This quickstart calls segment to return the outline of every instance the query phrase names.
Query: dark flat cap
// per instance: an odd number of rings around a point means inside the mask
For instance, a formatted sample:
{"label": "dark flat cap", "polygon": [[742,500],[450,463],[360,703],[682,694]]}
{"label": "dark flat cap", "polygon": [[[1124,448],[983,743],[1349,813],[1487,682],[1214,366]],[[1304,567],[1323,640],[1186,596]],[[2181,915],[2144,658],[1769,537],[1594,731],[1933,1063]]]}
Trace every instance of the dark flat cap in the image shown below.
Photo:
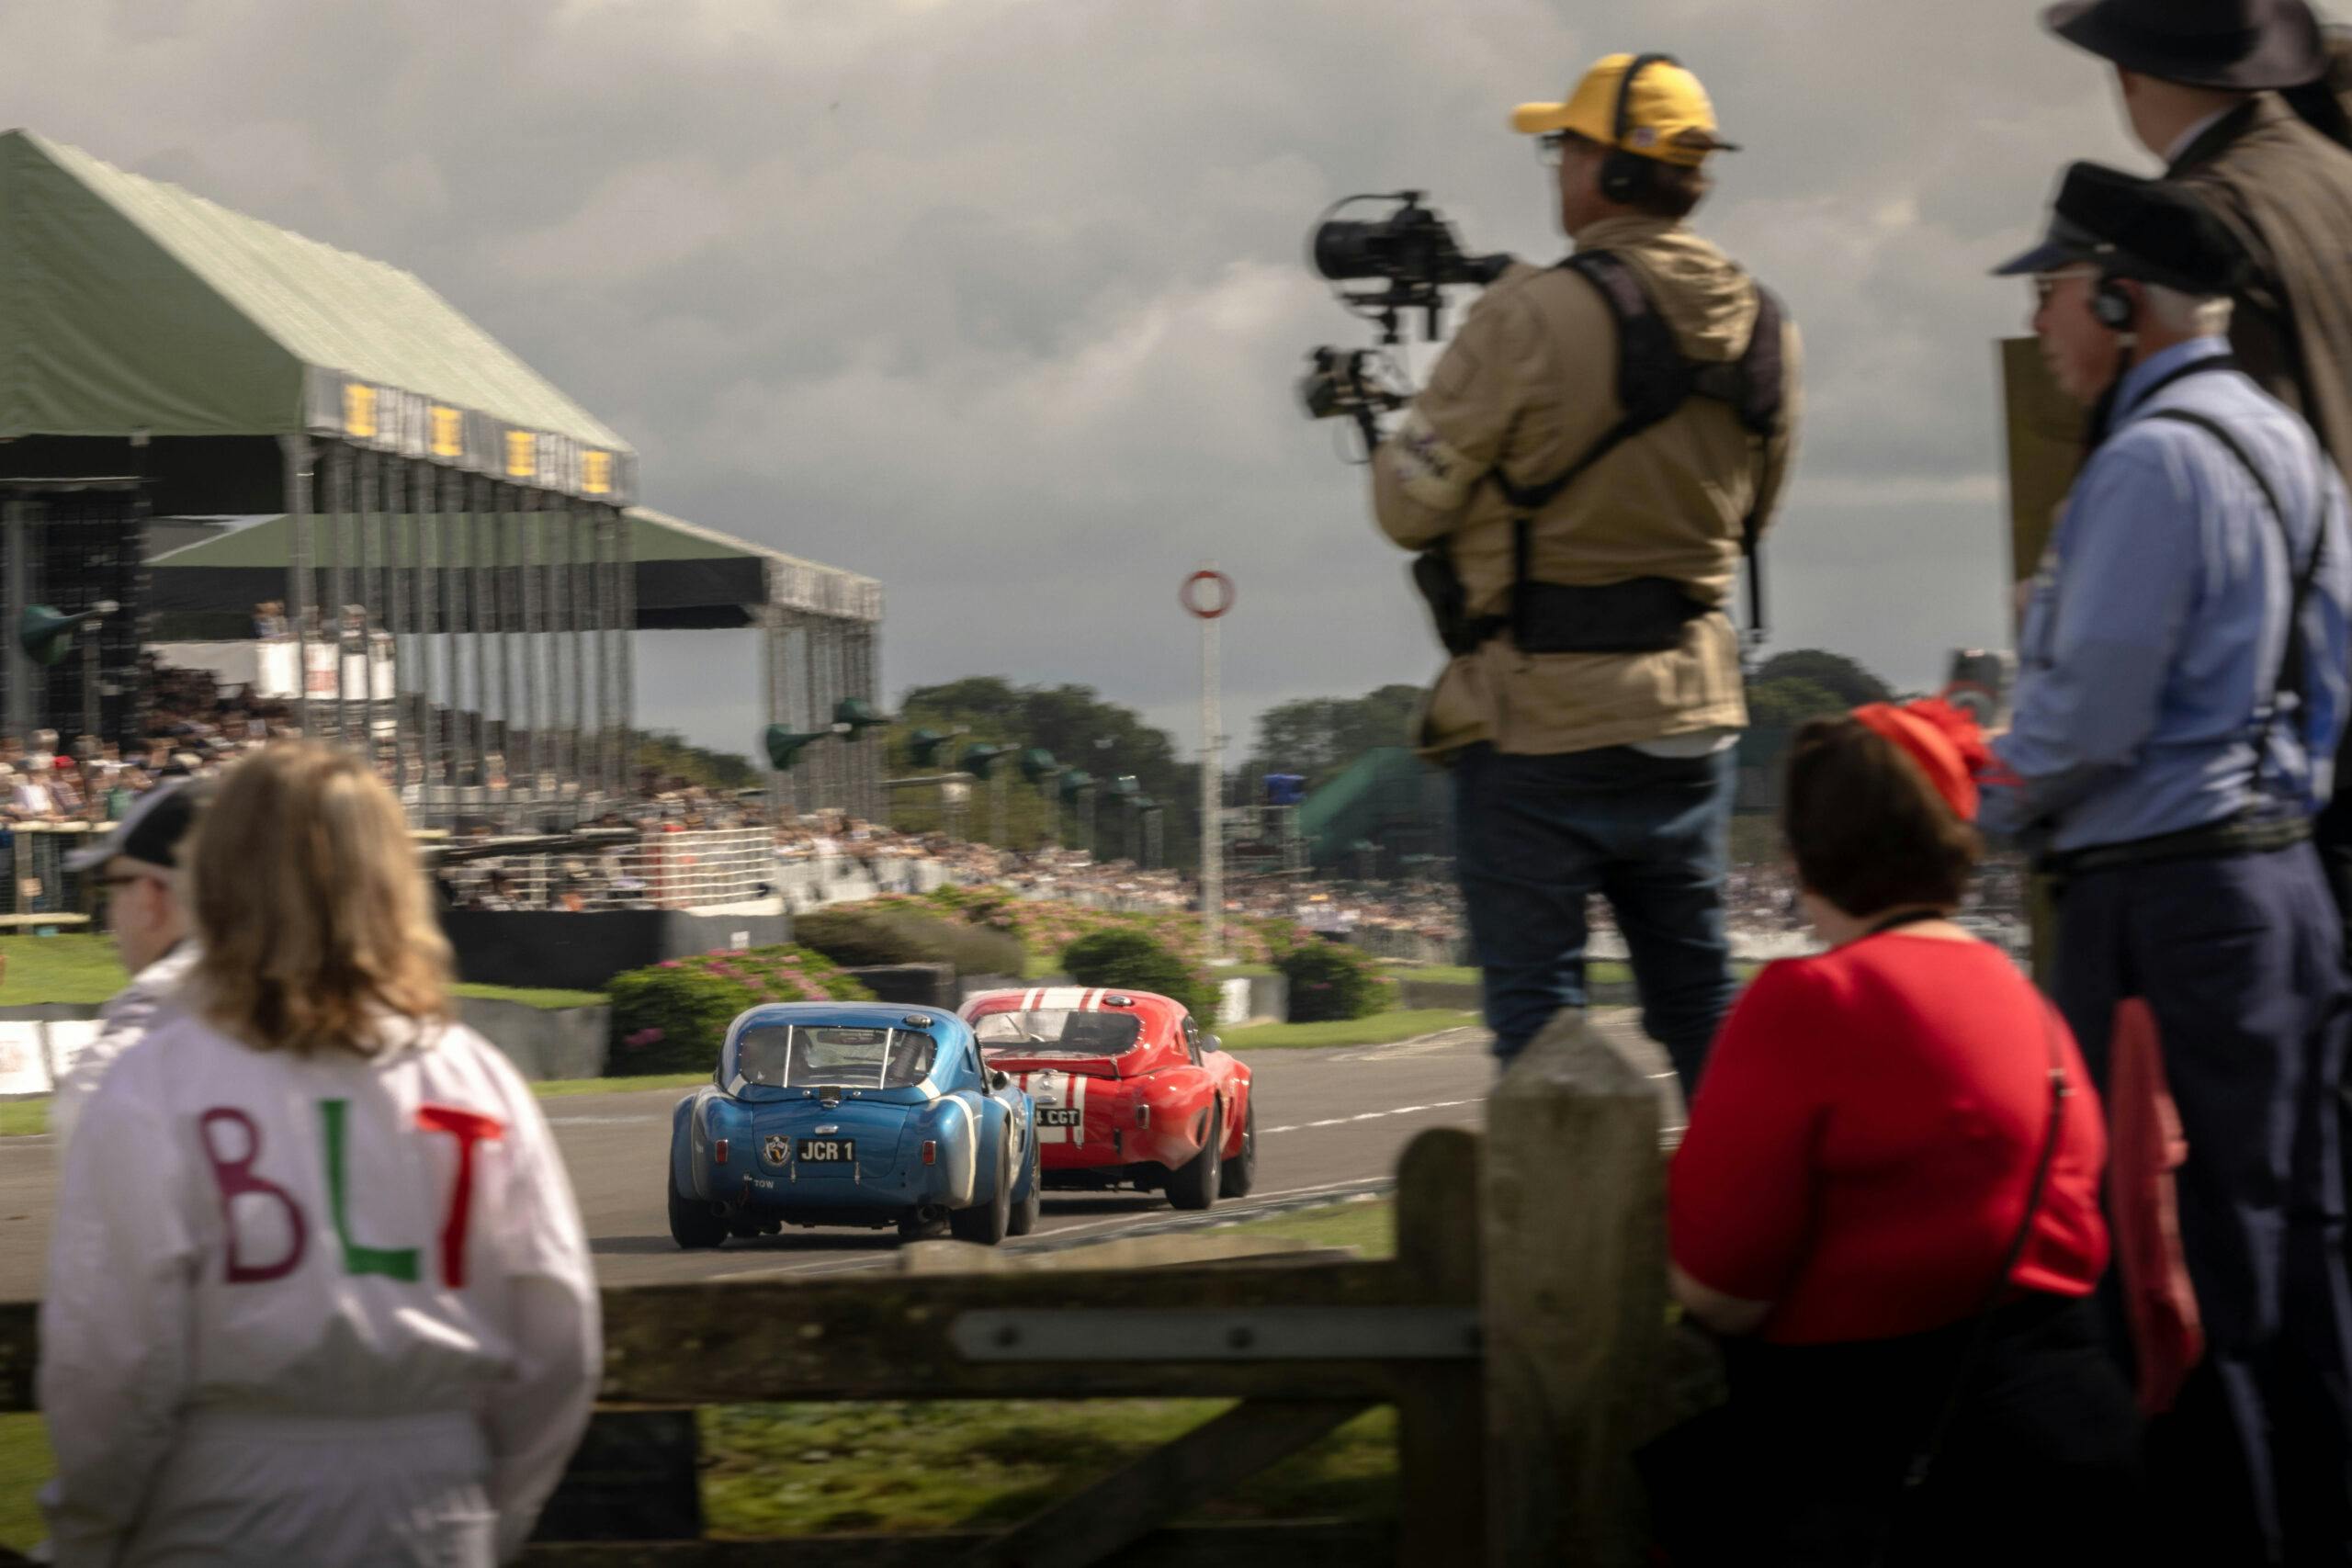
{"label": "dark flat cap", "polygon": [[2104,274],[2168,287],[2199,297],[2233,295],[2244,284],[2246,261],[2237,240],[2199,198],[2180,185],[2143,177],[2092,163],[2076,163],[2065,170],[2042,243],[1994,270],[1996,276],[2047,273],[2079,264],[2095,264]]}

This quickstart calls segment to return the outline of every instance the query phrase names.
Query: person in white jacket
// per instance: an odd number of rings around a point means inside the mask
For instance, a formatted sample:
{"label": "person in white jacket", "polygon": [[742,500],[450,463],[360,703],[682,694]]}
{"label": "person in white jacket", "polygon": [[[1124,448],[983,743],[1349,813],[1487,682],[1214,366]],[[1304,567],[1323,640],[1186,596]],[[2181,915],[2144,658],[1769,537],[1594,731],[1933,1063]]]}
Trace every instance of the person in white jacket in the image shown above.
{"label": "person in white jacket", "polygon": [[58,1075],[47,1118],[62,1164],[80,1113],[111,1064],[167,1014],[198,955],[180,891],[180,857],[197,816],[210,795],[209,781],[175,780],[142,795],[105,839],[67,859],[68,870],[96,876],[104,895],[105,922],[130,982],[101,1008],[99,1033]]}
{"label": "person in white jacket", "polygon": [[64,1168],[40,1321],[40,1391],[58,1469],[44,1496],[54,1562],[130,1568],[184,1564],[486,1565],[515,1558],[586,1425],[601,1367],[598,1297],[568,1176],[531,1093],[496,1048],[447,1019],[448,959],[396,801],[359,760],[311,744],[266,748],[231,771],[197,831],[187,891],[201,953],[187,983],[185,1006],[113,1063],[84,1111]]}

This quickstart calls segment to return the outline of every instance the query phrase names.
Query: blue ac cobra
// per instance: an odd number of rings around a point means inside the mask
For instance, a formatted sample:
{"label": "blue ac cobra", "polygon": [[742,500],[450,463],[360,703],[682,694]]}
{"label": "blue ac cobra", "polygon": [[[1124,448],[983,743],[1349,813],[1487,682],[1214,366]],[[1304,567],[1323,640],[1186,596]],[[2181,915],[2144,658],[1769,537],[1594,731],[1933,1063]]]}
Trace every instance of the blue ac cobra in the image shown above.
{"label": "blue ac cobra", "polygon": [[674,1110],[667,1202],[671,1233],[680,1247],[697,1249],[794,1226],[897,1227],[905,1238],[929,1234],[943,1223],[957,1239],[989,1245],[1029,1232],[1038,1218],[1041,1187],[1032,1100],[1003,1073],[985,1066],[969,1027],[953,1013],[865,1002],[765,1004],[744,1012],[730,1023],[713,1081],[682,1100]]}

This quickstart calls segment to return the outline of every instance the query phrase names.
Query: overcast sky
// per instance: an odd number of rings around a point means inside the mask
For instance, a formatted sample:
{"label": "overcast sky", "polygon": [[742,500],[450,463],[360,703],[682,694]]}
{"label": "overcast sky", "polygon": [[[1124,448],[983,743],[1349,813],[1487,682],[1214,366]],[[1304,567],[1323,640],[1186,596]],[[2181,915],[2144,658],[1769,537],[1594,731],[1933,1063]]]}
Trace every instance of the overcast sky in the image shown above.
{"label": "overcast sky", "polygon": [[[1547,175],[1503,120],[1515,102],[1557,96],[1602,52],[1668,50],[1702,74],[1736,141],[1700,225],[1783,294],[1808,338],[1804,452],[1770,555],[1775,647],[1831,646],[1915,685],[1933,682],[1951,647],[2003,638],[2006,544],[1992,341],[2022,329],[2024,289],[1984,275],[2034,229],[2059,167],[2073,156],[2151,166],[2123,137],[2104,69],[2040,31],[2030,0],[44,0],[0,10],[0,117],[289,227],[407,266],[638,446],[649,504],[885,581],[887,691],[974,672],[1094,685],[1195,743],[1196,639],[1173,601],[1180,578],[1212,557],[1241,582],[1225,648],[1230,732],[1272,701],[1425,680],[1440,662],[1396,553],[1368,523],[1362,472],[1335,461],[1334,431],[1299,417],[1292,388],[1308,345],[1364,341],[1301,263],[1305,231],[1327,201],[1354,191],[1427,187],[1473,249],[1561,255]],[[709,742],[748,750],[757,691],[747,637],[649,638],[639,713]]]}

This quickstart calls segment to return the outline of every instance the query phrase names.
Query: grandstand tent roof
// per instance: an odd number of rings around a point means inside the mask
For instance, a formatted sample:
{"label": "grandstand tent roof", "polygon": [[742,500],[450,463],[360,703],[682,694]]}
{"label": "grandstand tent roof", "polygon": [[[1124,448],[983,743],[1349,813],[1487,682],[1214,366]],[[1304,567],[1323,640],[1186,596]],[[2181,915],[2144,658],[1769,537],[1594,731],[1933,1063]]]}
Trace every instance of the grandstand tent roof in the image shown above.
{"label": "grandstand tent roof", "polygon": [[303,237],[20,130],[0,137],[0,437],[252,437],[312,433],[599,502],[625,502],[634,491],[635,456],[627,444],[407,271]]}
{"label": "grandstand tent roof", "polygon": [[[769,605],[848,621],[878,622],[882,614],[881,584],[874,579],[813,563],[645,508],[627,509],[636,590],[637,630],[738,629],[759,625],[761,606]],[[149,562],[160,639],[168,641],[248,636],[254,604],[284,596],[292,530],[284,513],[227,520],[218,536],[156,554]],[[441,530],[429,526],[414,531],[426,558],[401,564],[435,574],[440,566]],[[312,516],[311,558],[314,564],[329,558],[328,518]],[[521,528],[550,529],[560,513],[526,513],[518,515]],[[553,539],[540,539],[539,558],[553,556]]]}

